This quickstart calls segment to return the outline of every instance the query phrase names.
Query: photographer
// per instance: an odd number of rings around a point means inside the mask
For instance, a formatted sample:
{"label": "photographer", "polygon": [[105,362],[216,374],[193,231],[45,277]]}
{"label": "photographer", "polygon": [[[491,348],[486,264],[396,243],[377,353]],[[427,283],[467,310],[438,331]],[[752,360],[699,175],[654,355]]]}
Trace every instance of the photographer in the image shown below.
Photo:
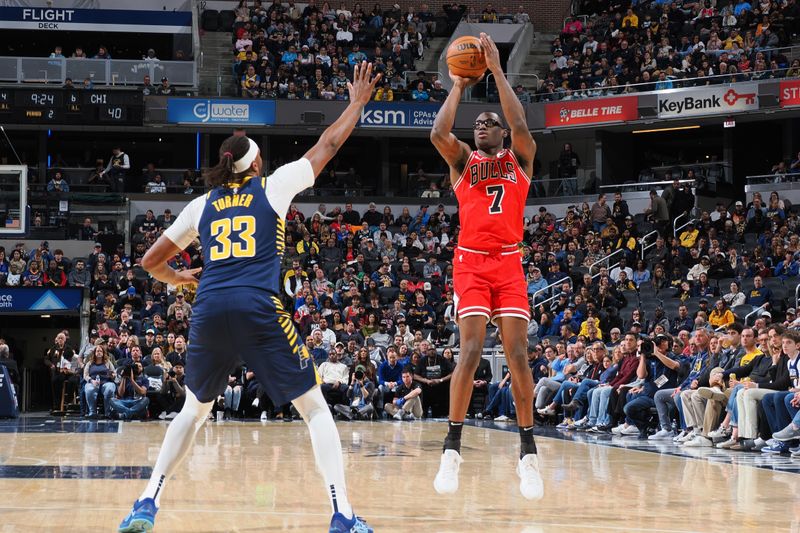
{"label": "photographer", "polygon": [[125,186],[125,179],[127,172],[130,168],[130,160],[127,154],[122,151],[120,147],[114,147],[112,150],[112,155],[106,168],[99,174],[99,178],[106,178],[111,184],[113,192],[124,192]]}
{"label": "photographer", "polygon": [[145,418],[147,413],[147,408],[149,404],[149,400],[146,396],[148,384],[147,377],[143,374],[141,362],[133,362],[121,367],[119,374],[120,378],[116,398],[111,399],[110,403],[114,412],[116,412],[121,420],[131,420],[135,417]]}
{"label": "photographer", "polygon": [[422,393],[422,389],[420,385],[413,382],[413,370],[410,366],[403,369],[401,376],[401,381],[395,390],[396,397],[391,402],[387,402],[384,406],[385,412],[397,420],[403,420],[412,421],[422,416],[422,402],[420,397]]}
{"label": "photographer", "polygon": [[375,390],[375,385],[366,374],[366,366],[359,364],[356,367],[351,379],[346,395],[349,405],[337,404],[334,407],[335,412],[350,420],[357,419],[369,419],[375,410],[372,404],[372,397]]}
{"label": "photographer", "polygon": [[644,340],[639,349],[639,364],[637,368],[637,378],[645,381],[642,385],[634,388],[629,392],[630,398],[624,409],[627,421],[637,428],[641,439],[647,438],[647,425],[649,417],[649,410],[655,406],[654,396],[658,390],[676,387],[681,367],[681,361],[671,352],[672,346],[672,339],[666,335],[657,335],[654,341]]}
{"label": "photographer", "polygon": [[183,362],[177,362],[167,374],[162,392],[164,404],[167,405],[165,419],[174,419],[183,407],[186,399],[186,391],[184,383],[185,377],[185,370]]}

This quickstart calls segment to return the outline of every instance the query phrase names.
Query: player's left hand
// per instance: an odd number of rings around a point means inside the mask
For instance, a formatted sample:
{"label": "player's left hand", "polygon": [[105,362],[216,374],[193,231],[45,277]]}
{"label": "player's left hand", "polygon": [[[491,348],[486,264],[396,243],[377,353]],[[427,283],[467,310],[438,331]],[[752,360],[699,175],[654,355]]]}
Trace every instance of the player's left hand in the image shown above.
{"label": "player's left hand", "polygon": [[198,279],[194,276],[201,272],[202,268],[197,268],[184,270],[176,272],[172,285],[178,286],[186,284],[187,285],[198,285]]}
{"label": "player's left hand", "polygon": [[354,65],[353,81],[347,84],[350,100],[357,103],[364,105],[370,101],[375,87],[377,83],[381,78],[383,74],[379,73],[372,77],[373,67],[372,63],[368,63],[362,60],[361,64]]}
{"label": "player's left hand", "polygon": [[490,36],[485,33],[481,32],[480,37],[481,46],[485,59],[487,67],[492,73],[502,72],[502,67],[500,61],[499,52],[496,45]]}

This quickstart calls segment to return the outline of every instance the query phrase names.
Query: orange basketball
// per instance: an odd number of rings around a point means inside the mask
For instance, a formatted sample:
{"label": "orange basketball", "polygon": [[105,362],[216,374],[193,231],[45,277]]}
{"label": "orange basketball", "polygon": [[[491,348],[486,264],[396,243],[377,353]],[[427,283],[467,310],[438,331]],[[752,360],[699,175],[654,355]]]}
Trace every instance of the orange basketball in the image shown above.
{"label": "orange basketball", "polygon": [[468,78],[478,78],[486,71],[486,64],[480,41],[477,37],[471,36],[464,36],[456,39],[451,43],[447,51],[446,62],[451,73],[457,76]]}

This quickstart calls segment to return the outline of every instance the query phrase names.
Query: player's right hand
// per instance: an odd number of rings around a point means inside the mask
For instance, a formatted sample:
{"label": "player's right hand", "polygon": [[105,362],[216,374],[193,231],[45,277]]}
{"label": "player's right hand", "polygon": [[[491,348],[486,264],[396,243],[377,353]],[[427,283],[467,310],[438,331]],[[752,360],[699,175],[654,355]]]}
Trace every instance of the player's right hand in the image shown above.
{"label": "player's right hand", "polygon": [[449,76],[453,82],[456,87],[463,89],[474,85],[483,80],[484,76],[483,74],[478,78],[471,78],[458,76],[453,74],[454,73],[448,72]]}
{"label": "player's right hand", "polygon": [[171,284],[177,286],[186,284],[189,285],[198,285],[198,279],[194,276],[201,272],[202,268],[198,268],[190,269],[175,272],[175,281]]}

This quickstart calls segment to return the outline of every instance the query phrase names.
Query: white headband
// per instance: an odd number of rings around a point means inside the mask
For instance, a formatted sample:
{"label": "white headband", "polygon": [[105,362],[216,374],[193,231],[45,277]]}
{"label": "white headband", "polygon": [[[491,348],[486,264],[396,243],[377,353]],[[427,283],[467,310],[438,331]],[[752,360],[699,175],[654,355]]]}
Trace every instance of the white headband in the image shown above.
{"label": "white headband", "polygon": [[259,149],[256,143],[248,137],[250,147],[246,154],[233,163],[233,168],[236,174],[247,171],[250,168],[258,153]]}

